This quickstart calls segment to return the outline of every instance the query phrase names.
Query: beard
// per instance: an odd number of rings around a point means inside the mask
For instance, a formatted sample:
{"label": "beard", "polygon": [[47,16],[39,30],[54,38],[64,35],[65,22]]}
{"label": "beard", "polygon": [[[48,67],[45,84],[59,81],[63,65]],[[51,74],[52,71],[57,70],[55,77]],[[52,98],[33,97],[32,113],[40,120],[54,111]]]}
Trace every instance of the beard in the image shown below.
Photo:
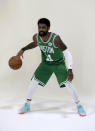
{"label": "beard", "polygon": [[41,37],[46,36],[48,32],[49,31],[40,31],[39,34]]}

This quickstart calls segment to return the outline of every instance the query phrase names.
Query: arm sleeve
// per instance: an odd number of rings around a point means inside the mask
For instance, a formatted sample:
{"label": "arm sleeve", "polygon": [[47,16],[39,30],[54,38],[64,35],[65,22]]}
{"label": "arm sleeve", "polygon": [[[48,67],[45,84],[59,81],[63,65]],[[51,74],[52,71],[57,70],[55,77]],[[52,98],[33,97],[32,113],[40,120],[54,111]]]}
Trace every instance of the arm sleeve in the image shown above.
{"label": "arm sleeve", "polygon": [[70,49],[67,49],[63,51],[63,53],[65,57],[65,62],[68,69],[72,69],[72,64],[73,64],[72,60],[72,56],[69,50]]}

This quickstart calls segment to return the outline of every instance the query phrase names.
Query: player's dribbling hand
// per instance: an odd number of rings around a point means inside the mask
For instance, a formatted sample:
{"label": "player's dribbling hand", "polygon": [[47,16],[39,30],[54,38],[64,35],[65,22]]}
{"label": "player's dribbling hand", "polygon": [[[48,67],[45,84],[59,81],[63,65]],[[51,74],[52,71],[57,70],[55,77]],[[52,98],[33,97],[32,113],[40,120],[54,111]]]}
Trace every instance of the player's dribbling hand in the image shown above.
{"label": "player's dribbling hand", "polygon": [[68,69],[67,78],[70,82],[73,80],[73,74],[72,69]]}
{"label": "player's dribbling hand", "polygon": [[20,50],[17,54],[17,56],[20,56],[18,57],[22,56],[23,59],[23,55],[24,51],[22,50]]}

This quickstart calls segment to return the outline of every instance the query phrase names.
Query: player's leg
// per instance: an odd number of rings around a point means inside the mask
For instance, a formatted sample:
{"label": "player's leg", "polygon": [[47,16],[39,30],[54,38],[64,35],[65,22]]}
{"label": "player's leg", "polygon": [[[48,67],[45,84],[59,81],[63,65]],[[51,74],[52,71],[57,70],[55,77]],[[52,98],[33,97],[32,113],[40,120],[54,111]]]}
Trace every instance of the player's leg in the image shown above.
{"label": "player's leg", "polygon": [[30,104],[32,99],[33,93],[34,95],[35,89],[36,89],[38,85],[38,80],[37,82],[34,78],[34,76],[29,85],[28,92],[25,104],[23,106],[19,111],[19,114],[23,114],[29,112],[30,110]]}
{"label": "player's leg", "polygon": [[38,84],[44,87],[48,81],[50,77],[51,76],[53,71],[51,70],[50,66],[42,62],[38,67],[34,73],[32,81],[30,82],[27,98],[27,100],[23,107],[20,109],[19,113],[22,114],[23,114],[30,111],[30,103],[35,90],[36,89]]}
{"label": "player's leg", "polygon": [[39,83],[38,84],[44,87],[50,78],[53,72],[50,65],[49,65],[44,62],[42,62],[38,68],[36,70],[34,74],[35,81],[36,79]]}
{"label": "player's leg", "polygon": [[57,80],[60,86],[60,88],[65,87],[69,90],[70,94],[73,98],[73,99],[77,106],[78,113],[83,116],[86,115],[84,110],[82,106],[81,104],[80,106],[80,101],[79,100],[76,92],[72,84],[73,83],[70,83],[67,79],[67,73],[68,71],[66,67],[64,62],[59,65],[55,67],[57,68],[55,69],[54,72],[57,78]]}
{"label": "player's leg", "polygon": [[72,97],[77,106],[77,109],[80,116],[86,116],[86,113],[83,107],[80,103],[80,99],[79,101],[78,96],[74,87],[72,83],[68,81],[67,81],[64,83]]}
{"label": "player's leg", "polygon": [[34,95],[35,90],[37,87],[39,82],[38,81],[34,79],[34,76],[30,83],[28,90],[27,99],[27,101],[29,104],[32,99],[33,93]]}
{"label": "player's leg", "polygon": [[78,104],[80,103],[80,101],[78,97],[77,93],[74,87],[71,82],[67,81],[64,83],[72,97],[75,103]]}

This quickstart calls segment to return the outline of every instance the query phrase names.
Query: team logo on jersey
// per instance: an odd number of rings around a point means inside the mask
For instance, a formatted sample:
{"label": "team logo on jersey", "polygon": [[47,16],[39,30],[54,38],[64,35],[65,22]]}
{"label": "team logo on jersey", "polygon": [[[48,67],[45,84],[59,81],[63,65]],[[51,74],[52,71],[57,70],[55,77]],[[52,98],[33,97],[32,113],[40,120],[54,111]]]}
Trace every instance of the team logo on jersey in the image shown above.
{"label": "team logo on jersey", "polygon": [[52,43],[50,42],[49,41],[48,46],[52,46]]}

